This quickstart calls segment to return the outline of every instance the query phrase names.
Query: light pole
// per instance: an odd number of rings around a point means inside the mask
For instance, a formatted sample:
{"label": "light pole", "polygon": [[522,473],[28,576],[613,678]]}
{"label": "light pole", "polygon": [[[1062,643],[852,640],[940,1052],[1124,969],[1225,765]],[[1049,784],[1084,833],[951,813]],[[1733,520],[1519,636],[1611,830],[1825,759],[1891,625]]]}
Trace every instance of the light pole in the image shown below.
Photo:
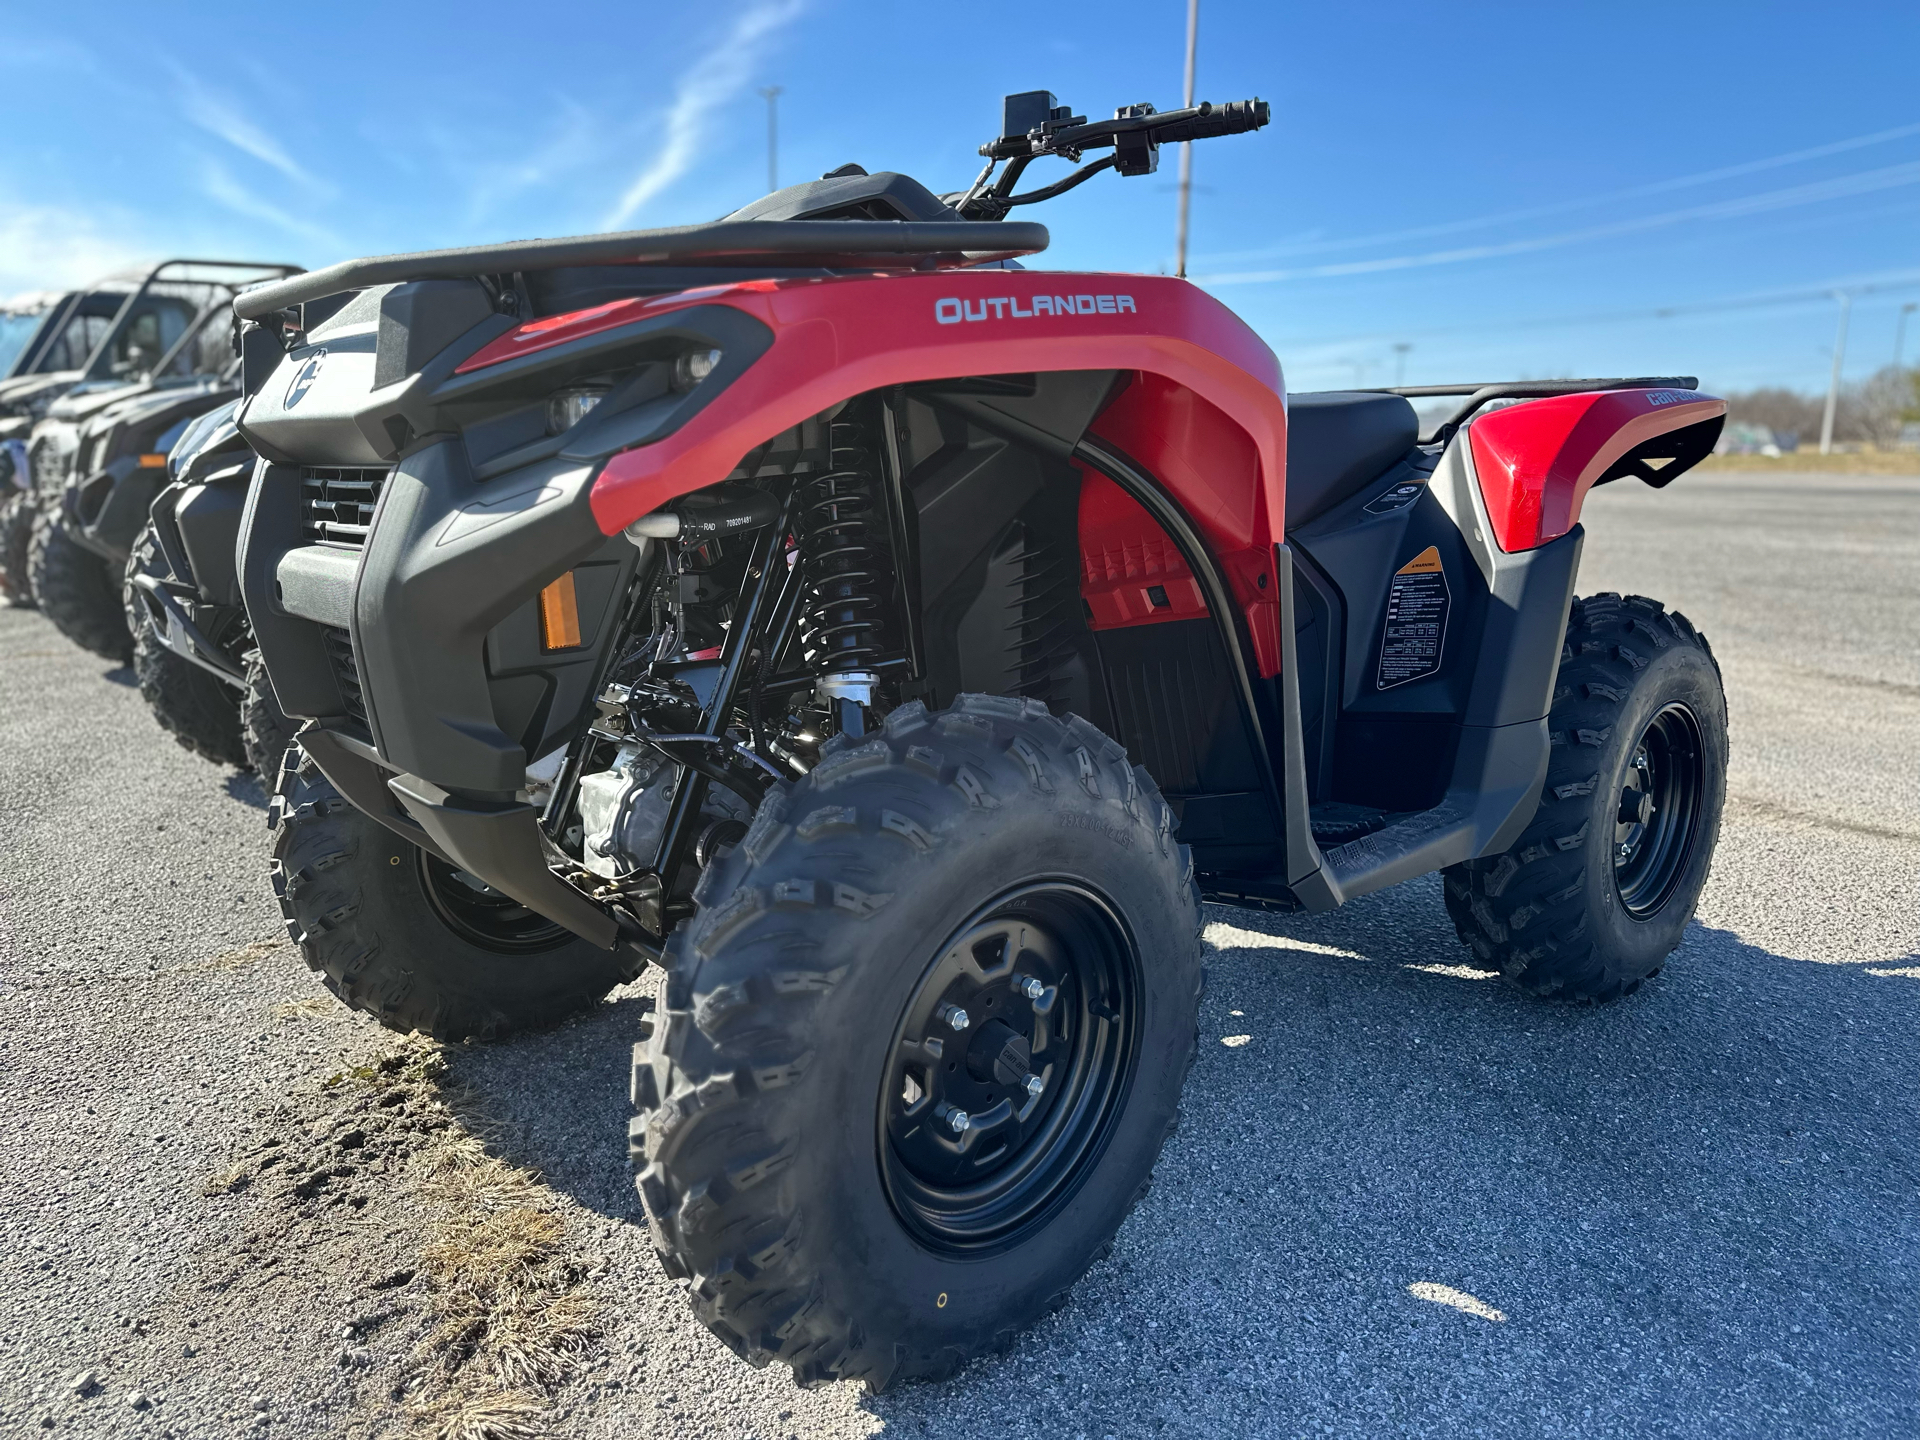
{"label": "light pole", "polygon": [[768,112],[768,187],[770,194],[779,188],[777,177],[777,99],[783,92],[783,86],[768,86],[760,89],[758,93],[767,100]]}
{"label": "light pole", "polygon": [[[1176,275],[1186,277],[1192,168],[1191,141],[1182,143],[1178,187],[1178,213],[1176,251]],[[1189,109],[1194,105],[1197,32],[1199,0],[1188,0],[1186,42],[1184,106]]]}
{"label": "light pole", "polygon": [[1825,455],[1830,453],[1845,348],[1852,296],[1847,291],[1835,291],[1835,297],[1841,302],[1828,392],[1823,415],[1819,453]]}
{"label": "light pole", "polygon": [[1894,368],[1897,373],[1904,367],[1904,342],[1908,315],[1920,307],[1920,302],[1908,302],[1899,308],[1896,329],[1896,341],[1894,349]]}
{"label": "light pole", "polygon": [[1396,355],[1396,368],[1395,389],[1404,386],[1404,377],[1406,356],[1412,347],[1410,342],[1395,342],[1392,347]]}

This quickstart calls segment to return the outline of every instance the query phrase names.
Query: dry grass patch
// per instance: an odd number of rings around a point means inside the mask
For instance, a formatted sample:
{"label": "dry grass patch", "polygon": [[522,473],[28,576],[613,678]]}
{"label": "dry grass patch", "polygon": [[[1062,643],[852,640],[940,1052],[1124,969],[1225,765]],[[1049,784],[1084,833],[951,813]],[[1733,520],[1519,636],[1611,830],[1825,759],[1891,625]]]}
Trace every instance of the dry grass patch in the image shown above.
{"label": "dry grass patch", "polygon": [[416,1353],[425,1392],[411,1408],[415,1423],[441,1440],[521,1440],[544,1433],[542,1420],[553,1392],[577,1371],[597,1335],[596,1303],[587,1285],[587,1262],[573,1251],[565,1221],[554,1207],[554,1197],[533,1171],[508,1165],[489,1152],[484,1139],[471,1128],[443,1130],[418,1162],[432,1214],[420,1255],[431,1286],[434,1324]]}
{"label": "dry grass patch", "polygon": [[259,940],[209,959],[179,967],[186,971],[222,971],[243,968],[254,964],[278,951],[288,948],[290,942],[283,937]]}
{"label": "dry grass patch", "polygon": [[335,1010],[335,1003],[327,996],[314,996],[297,1001],[283,1002],[273,1006],[272,1017],[279,1020],[315,1017]]}

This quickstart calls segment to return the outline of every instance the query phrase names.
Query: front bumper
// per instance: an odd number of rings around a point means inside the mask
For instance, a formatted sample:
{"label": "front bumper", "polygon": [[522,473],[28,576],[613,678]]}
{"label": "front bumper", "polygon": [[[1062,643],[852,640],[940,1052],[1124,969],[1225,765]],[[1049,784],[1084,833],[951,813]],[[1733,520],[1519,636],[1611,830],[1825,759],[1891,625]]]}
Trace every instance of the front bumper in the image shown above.
{"label": "front bumper", "polygon": [[[552,872],[536,809],[524,795],[528,762],[571,740],[617,630],[638,554],[625,540],[602,535],[587,504],[593,468],[555,459],[476,485],[461,442],[448,438],[409,453],[386,476],[364,547],[312,541],[316,527],[298,467],[263,463],[256,474],[242,525],[239,560],[243,595],[278,698],[288,714],[312,721],[300,736],[306,751],[351,802],[402,835],[605,948],[618,941],[615,921]],[[571,570],[579,603],[581,645],[562,652],[543,651],[536,607],[540,589]]]}

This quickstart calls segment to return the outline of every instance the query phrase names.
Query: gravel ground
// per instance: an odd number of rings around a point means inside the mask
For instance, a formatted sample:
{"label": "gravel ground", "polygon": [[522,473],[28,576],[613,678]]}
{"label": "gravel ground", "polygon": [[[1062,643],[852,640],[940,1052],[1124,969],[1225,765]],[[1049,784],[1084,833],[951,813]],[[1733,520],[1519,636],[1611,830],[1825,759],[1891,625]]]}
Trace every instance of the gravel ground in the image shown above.
{"label": "gravel ground", "polygon": [[[558,1032],[452,1051],[440,1087],[388,1098],[322,1082],[396,1043],[332,1003],[288,947],[263,881],[267,842],[262,792],[181,752],[150,721],[128,676],[71,648],[36,614],[0,609],[0,1226],[0,1429],[24,1434],[376,1436],[406,1428],[394,1393],[431,1318],[419,1268],[420,1229],[438,1214],[407,1177],[407,1136],[466,1123],[509,1163],[537,1168],[604,1333],[546,1419],[561,1436],[896,1436],[1910,1434],[1920,1431],[1920,1085],[1913,1061],[1920,967],[1920,479],[1708,474],[1658,493],[1622,484],[1593,497],[1582,587],[1655,594],[1706,630],[1726,671],[1735,743],[1727,828],[1698,921],[1662,978],[1622,1003],[1593,1010],[1537,1004],[1464,968],[1431,879],[1313,918],[1210,909],[1213,976],[1184,1117],[1152,1192],[1066,1310],[953,1382],[870,1399],[848,1386],[810,1393],[738,1363],[694,1323],[651,1259],[623,1162],[625,1059],[649,980]],[[376,1144],[342,1137],[350,1115],[379,1103],[406,1118]],[[259,1165],[274,1149],[306,1160],[275,1172]]]}

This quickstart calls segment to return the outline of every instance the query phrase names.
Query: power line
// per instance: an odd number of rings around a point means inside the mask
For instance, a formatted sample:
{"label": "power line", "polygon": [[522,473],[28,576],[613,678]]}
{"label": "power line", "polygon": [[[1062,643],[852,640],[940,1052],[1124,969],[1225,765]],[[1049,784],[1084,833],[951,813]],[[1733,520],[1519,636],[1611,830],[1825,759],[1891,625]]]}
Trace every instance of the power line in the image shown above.
{"label": "power line", "polygon": [[1636,199],[1829,156],[1920,134],[1920,122],[1715,169],[1584,198],[1365,236],[1319,241],[1307,241],[1235,252],[1221,252],[1208,257],[1213,263],[1351,249],[1458,233],[1514,221],[1544,218],[1601,205]]}
{"label": "power line", "polygon": [[1492,337],[1509,331],[1634,321],[1782,306],[1830,299],[1839,287],[1856,296],[1920,289],[1920,268],[1781,290],[1670,305],[1511,320],[1492,326],[1484,322],[1391,332],[1369,336],[1290,340],[1281,343],[1297,348],[1386,342],[1391,334],[1409,334],[1428,340],[1461,334]]}
{"label": "power line", "polygon": [[1220,286],[1335,278],[1508,257],[1585,241],[1612,238],[1661,228],[1691,220],[1738,218],[1758,213],[1920,183],[1920,162],[1907,162],[1893,166],[1649,216],[1639,216],[1556,235],[1420,254],[1284,269],[1217,274],[1198,277],[1200,283]]}

